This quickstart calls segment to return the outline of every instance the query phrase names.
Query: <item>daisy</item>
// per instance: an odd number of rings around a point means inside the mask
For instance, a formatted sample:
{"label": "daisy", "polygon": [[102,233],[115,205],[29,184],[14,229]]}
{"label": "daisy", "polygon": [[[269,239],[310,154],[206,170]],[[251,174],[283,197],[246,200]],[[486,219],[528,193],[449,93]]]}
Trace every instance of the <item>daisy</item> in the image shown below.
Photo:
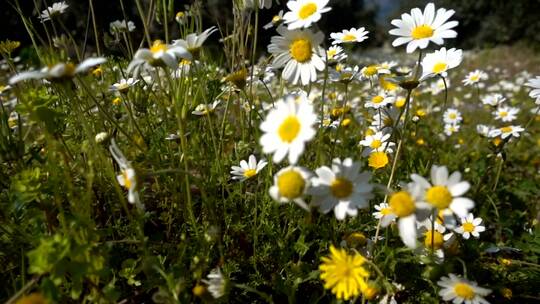
{"label": "daisy", "polygon": [[504,122],[510,122],[516,119],[519,112],[519,108],[506,106],[501,106],[495,111],[491,113],[495,116],[495,120],[500,120]]}
{"label": "daisy", "polygon": [[290,11],[286,13],[283,17],[284,21],[288,25],[288,29],[291,30],[301,28],[308,28],[311,24],[315,23],[321,19],[323,13],[327,12],[331,10],[331,8],[326,6],[330,0],[291,0],[287,2],[287,6]]}
{"label": "daisy", "polygon": [[481,124],[478,124],[476,127],[476,129],[477,133],[481,135],[481,136],[488,137],[489,134],[492,129],[492,127]]}
{"label": "daisy", "polygon": [[441,166],[433,165],[431,169],[431,183],[423,177],[417,174],[412,174],[411,178],[423,191],[423,195],[421,199],[421,208],[426,209],[430,209],[435,208],[441,210],[448,208],[455,214],[460,217],[466,217],[469,212],[474,206],[474,203],[471,199],[461,196],[469,190],[470,184],[466,181],[461,181],[461,172],[455,171],[450,176],[447,167]]}
{"label": "daisy", "polygon": [[40,16],[41,22],[48,21],[55,17],[64,13],[66,9],[70,6],[64,1],[60,2],[53,3],[53,5],[42,11]]}
{"label": "daisy", "polygon": [[448,277],[442,277],[437,284],[442,287],[439,294],[444,301],[451,301],[456,304],[464,303],[467,304],[489,304],[489,302],[483,298],[491,293],[491,290],[484,288],[478,286],[476,282],[473,282],[457,276],[454,274],[450,273]]}
{"label": "daisy", "polygon": [[263,26],[264,29],[267,30],[273,27],[277,27],[279,25],[283,22],[283,10],[280,10],[277,15],[274,15],[274,16],[270,22]]}
{"label": "daisy", "polygon": [[444,126],[444,132],[447,136],[451,136],[453,134],[459,131],[460,127],[460,125],[458,124],[450,123],[446,123]]}
{"label": "daisy", "polygon": [[359,142],[359,144],[365,147],[363,154],[364,157],[374,152],[380,152],[384,151],[388,153],[393,153],[392,147],[396,144],[388,141],[392,134],[386,134],[380,131],[375,132],[377,133],[371,135],[367,135],[364,139]]}
{"label": "daisy", "polygon": [[321,212],[326,213],[333,209],[335,215],[338,220],[343,220],[348,215],[353,217],[357,215],[357,209],[362,208],[367,208],[369,199],[373,197],[372,191],[374,186],[369,183],[372,174],[368,172],[359,172],[361,166],[359,162],[353,162],[351,158],[347,158],[342,161],[338,158],[332,160],[332,168],[325,166],[319,168],[314,172],[318,175],[311,179],[312,187],[308,192],[313,196],[312,203],[314,206],[318,206]]}
{"label": "daisy", "polygon": [[427,54],[424,58],[421,63],[422,67],[422,73],[421,80],[425,79],[431,76],[437,75],[446,76],[446,71],[453,68],[457,67],[461,63],[462,59],[462,50],[458,50],[454,48],[448,50],[444,47],[432,53]]}
{"label": "daisy", "polygon": [[382,204],[374,205],[375,210],[378,210],[372,213],[372,215],[377,219],[381,221],[381,225],[384,227],[388,226],[391,222],[395,221],[396,217],[389,205],[390,204],[384,203],[380,203]]}
{"label": "daisy", "polygon": [[116,177],[119,184],[125,188],[128,192],[128,199],[129,203],[134,204],[138,207],[142,209],[143,207],[140,201],[139,195],[137,190],[137,186],[136,173],[130,163],[123,154],[117,145],[114,139],[112,139],[111,144],[109,148],[111,154],[119,166],[122,173]]}
{"label": "daisy", "polygon": [[133,78],[129,78],[127,79],[122,79],[117,83],[114,84],[110,86],[109,91],[114,92],[122,93],[126,93],[128,89],[138,83],[140,81]]}
{"label": "daisy", "polygon": [[532,98],[536,99],[536,104],[540,104],[540,76],[536,76],[536,78],[534,78],[530,79],[526,84],[525,82],[525,85],[533,89],[529,92],[529,96]]}
{"label": "daisy", "polygon": [[214,112],[217,107],[221,102],[220,100],[216,100],[211,104],[201,104],[197,105],[194,111],[192,111],[192,114],[195,115],[199,116],[208,115]]}
{"label": "daisy", "polygon": [[485,96],[482,98],[482,102],[484,105],[488,105],[494,107],[501,105],[506,99],[500,94],[492,94]]}
{"label": "daisy", "polygon": [[117,20],[111,23],[110,22],[109,27],[111,34],[118,34],[124,32],[132,32],[136,29],[135,24],[131,21],[121,20],[123,21]]}
{"label": "daisy", "polygon": [[444,249],[451,247],[455,240],[454,234],[452,232],[446,233],[447,231],[444,225],[441,224],[437,221],[433,222],[430,218],[426,218],[425,220],[419,221],[417,225],[421,235],[423,236],[423,247],[419,251],[424,254],[429,254],[436,258],[436,262],[441,263],[444,259]]}
{"label": "daisy", "polygon": [[287,203],[292,201],[305,210],[309,212],[309,207],[304,201],[303,197],[310,185],[310,180],[311,174],[306,168],[295,166],[289,166],[278,171],[274,176],[274,185],[269,189],[269,193],[272,198],[279,203]]}
{"label": "daisy", "polygon": [[406,13],[401,15],[401,19],[395,19],[391,21],[392,25],[398,27],[389,31],[390,35],[400,36],[394,40],[392,44],[394,47],[407,44],[406,49],[407,53],[412,53],[418,48],[423,49],[427,48],[429,41],[441,46],[446,38],[455,38],[458,34],[452,29],[458,25],[457,21],[446,21],[456,12],[453,10],[447,10],[441,7],[435,13],[435,6],[432,2],[426,5],[423,13],[419,8],[412,9],[409,15]]}
{"label": "daisy", "polygon": [[133,59],[129,64],[127,68],[128,73],[132,73],[138,77],[141,68],[147,70],[151,67],[168,67],[172,69],[176,69],[178,65],[178,61],[184,58],[190,60],[192,59],[192,55],[184,47],[177,45],[168,45],[157,39],[149,49],[143,48],[138,50],[135,54]]}
{"label": "daisy", "polygon": [[363,266],[366,260],[362,255],[355,251],[350,254],[343,248],[336,249],[332,244],[330,247],[330,255],[326,257],[322,257],[322,262],[319,267],[321,280],[324,281],[324,289],[330,289],[337,299],[342,299],[346,301],[352,298],[357,298],[367,286],[367,281],[370,275],[367,269]]}
{"label": "daisy", "polygon": [[369,38],[368,37],[367,34],[370,33],[364,29],[366,28],[362,27],[357,29],[356,28],[352,28],[348,30],[343,30],[342,32],[332,33],[331,32],[330,36],[333,41],[332,42],[333,45],[347,43],[359,43]]}
{"label": "daisy", "polygon": [[347,58],[347,54],[344,52],[342,47],[338,46],[330,46],[326,52],[328,62],[339,62],[343,61]]}
{"label": "daisy", "polygon": [[484,81],[488,79],[488,74],[480,70],[476,70],[467,74],[465,78],[464,78],[462,82],[467,86],[476,84],[480,82],[480,81]]}
{"label": "daisy", "polygon": [[476,238],[479,238],[479,233],[485,231],[485,227],[481,225],[482,223],[482,219],[480,218],[474,218],[474,214],[470,213],[465,217],[460,219],[462,225],[455,229],[455,233],[456,232],[462,235],[464,239],[469,239],[470,235],[471,235]]}
{"label": "daisy", "polygon": [[275,108],[270,110],[264,122],[261,123],[260,128],[264,133],[260,138],[259,142],[263,148],[263,153],[273,153],[273,161],[277,163],[281,162],[288,153],[288,159],[291,164],[295,164],[298,160],[299,156],[303,153],[305,143],[309,141],[314,137],[316,132],[313,126],[316,122],[317,118],[313,107],[307,100],[303,99],[298,103],[296,96],[288,95],[275,103]]}
{"label": "daisy", "polygon": [[520,133],[524,131],[524,130],[525,129],[520,126],[509,125],[504,127],[499,128],[495,128],[489,131],[488,137],[496,137],[500,136],[502,139],[506,139],[508,137],[520,137]]}
{"label": "daisy", "polygon": [[460,112],[456,109],[452,108],[450,108],[446,110],[443,115],[443,119],[446,124],[457,124],[461,122],[462,121],[462,117]]}
{"label": "daisy", "polygon": [[102,57],[98,57],[96,58],[90,58],[86,59],[78,65],[74,65],[73,63],[59,63],[51,67],[45,67],[38,71],[28,71],[22,72],[10,78],[9,83],[12,85],[18,82],[27,80],[32,79],[45,79],[53,81],[59,81],[75,77],[76,74],[85,73],[93,67],[97,66],[106,62],[106,59]]}
{"label": "daisy", "polygon": [[324,50],[319,46],[324,39],[324,35],[321,31],[315,32],[309,29],[288,31],[285,27],[281,26],[276,31],[281,35],[271,37],[271,43],[268,47],[268,50],[274,57],[272,64],[273,68],[279,68],[284,67],[282,77],[296,85],[300,80],[303,86],[315,81],[317,77],[317,70],[320,71],[324,70],[325,64],[322,57]]}
{"label": "daisy", "polygon": [[[200,51],[203,44],[208,38],[208,37],[218,29],[214,25],[199,34],[193,33],[187,35],[185,39],[173,40],[172,46],[177,47],[182,47],[194,56],[196,57]],[[192,58],[186,58],[191,59]]]}
{"label": "daisy", "polygon": [[201,280],[208,285],[208,290],[214,299],[217,299],[221,297],[225,294],[226,280],[224,279],[220,269],[219,268],[215,268],[207,275],[207,279],[206,279]]}
{"label": "daisy", "polygon": [[246,161],[241,159],[240,166],[232,166],[230,172],[233,176],[232,178],[236,180],[243,181],[251,178],[255,176],[267,165],[267,160],[262,159],[257,162],[255,155],[250,155],[247,163]]}
{"label": "daisy", "polygon": [[365,105],[366,108],[372,108],[377,109],[386,107],[388,105],[393,103],[395,99],[395,96],[389,95],[387,95],[384,91],[380,91],[379,93],[370,97],[369,101],[366,102]]}

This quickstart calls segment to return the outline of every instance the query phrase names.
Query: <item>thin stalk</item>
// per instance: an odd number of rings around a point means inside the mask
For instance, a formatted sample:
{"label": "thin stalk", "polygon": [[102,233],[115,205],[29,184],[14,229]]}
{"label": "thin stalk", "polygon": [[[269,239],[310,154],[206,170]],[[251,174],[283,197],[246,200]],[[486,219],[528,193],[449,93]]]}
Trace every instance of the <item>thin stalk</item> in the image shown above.
{"label": "thin stalk", "polygon": [[89,0],[90,13],[91,13],[93,27],[94,31],[94,35],[96,44],[97,54],[99,56],[101,56],[101,51],[98,33],[96,20],[95,17],[95,13],[93,4],[93,0]]}

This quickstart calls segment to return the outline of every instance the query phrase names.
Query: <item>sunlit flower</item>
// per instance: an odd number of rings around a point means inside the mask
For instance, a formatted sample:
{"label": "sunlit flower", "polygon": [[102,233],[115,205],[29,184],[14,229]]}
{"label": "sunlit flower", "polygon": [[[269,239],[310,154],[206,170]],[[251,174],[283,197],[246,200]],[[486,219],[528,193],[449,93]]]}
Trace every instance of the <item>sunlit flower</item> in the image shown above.
{"label": "sunlit flower", "polygon": [[189,12],[183,11],[178,11],[175,15],[175,20],[179,25],[183,25],[187,21],[188,13]]}
{"label": "sunlit flower", "polygon": [[307,28],[321,19],[322,14],[331,10],[331,8],[326,6],[330,0],[291,0],[287,2],[287,6],[290,11],[285,13],[283,17],[284,21],[288,25],[288,29],[291,30],[301,28]]}
{"label": "sunlit flower", "polygon": [[113,84],[109,89],[109,91],[114,92],[124,93],[128,91],[128,89],[138,83],[140,81],[133,78],[129,78],[127,79],[122,79],[117,83]]}
{"label": "sunlit flower", "polygon": [[277,32],[281,35],[271,37],[271,43],[268,47],[268,51],[275,56],[271,65],[275,68],[285,67],[281,76],[288,81],[296,84],[300,81],[304,86],[317,79],[317,71],[324,71],[325,65],[323,58],[324,50],[319,46],[325,37],[321,31],[315,32],[309,29],[288,31],[284,26],[279,26]]}
{"label": "sunlit flower", "polygon": [[367,208],[369,199],[373,197],[372,191],[374,186],[369,183],[372,174],[368,172],[360,172],[360,162],[353,162],[351,158],[347,158],[342,161],[338,158],[332,160],[332,168],[323,166],[314,171],[317,175],[311,179],[312,186],[308,192],[313,196],[312,205],[319,207],[322,213],[327,213],[333,209],[335,215],[338,220],[343,220],[348,215],[353,217],[357,215],[357,209],[362,208]]}
{"label": "sunlit flower", "polygon": [[141,68],[147,71],[151,67],[168,67],[172,69],[176,69],[179,61],[183,58],[190,60],[192,59],[191,54],[184,47],[177,45],[169,45],[157,39],[153,44],[150,49],[143,48],[138,50],[135,54],[133,59],[130,63],[127,68],[128,73],[132,73],[138,77]]}
{"label": "sunlit flower", "polygon": [[326,52],[328,62],[340,62],[346,59],[347,58],[347,54],[344,52],[342,47],[338,46],[330,46]]}
{"label": "sunlit flower", "polygon": [[303,197],[310,186],[310,180],[311,174],[306,168],[295,166],[289,166],[278,171],[274,176],[274,185],[269,189],[269,193],[272,198],[279,203],[288,203],[292,201],[305,210],[309,211],[309,207],[304,201]]}
{"label": "sunlit flower", "polygon": [[490,137],[496,137],[500,136],[502,139],[506,139],[508,137],[520,137],[520,133],[524,131],[524,128],[518,125],[519,126],[510,125],[508,125],[503,127],[491,129],[488,135]]}
{"label": "sunlit flower", "polygon": [[41,12],[40,18],[42,22],[51,20],[53,18],[64,13],[66,9],[70,6],[64,1],[60,2],[58,2],[54,3],[51,7],[49,7]]}
{"label": "sunlit flower", "polygon": [[492,127],[486,125],[480,124],[479,123],[476,127],[476,132],[482,136],[487,137],[489,136],[489,132],[491,131]]}
{"label": "sunlit flower", "polygon": [[128,192],[128,201],[133,204],[140,208],[144,208],[143,207],[140,202],[139,195],[137,188],[137,182],[136,173],[134,169],[131,164],[123,154],[117,145],[114,139],[112,139],[111,144],[109,148],[111,154],[117,163],[121,170],[121,174],[117,176],[117,180],[119,184],[125,188]]}
{"label": "sunlit flower", "polygon": [[333,45],[347,43],[359,43],[367,39],[368,39],[367,34],[370,33],[364,29],[366,28],[362,27],[357,29],[356,28],[352,28],[348,30],[344,30],[341,32],[331,33],[330,36],[333,41],[332,42]]}
{"label": "sunlit flower", "polygon": [[461,223],[461,226],[457,227],[454,231],[462,235],[464,239],[469,239],[470,235],[471,235],[476,238],[478,238],[480,232],[484,232],[485,231],[485,227],[481,225],[482,223],[482,219],[480,218],[475,218],[473,214],[469,213],[467,216],[460,219]]}
{"label": "sunlit flower", "polygon": [[492,113],[494,116],[495,120],[500,120],[504,122],[509,122],[513,121],[517,118],[517,114],[520,112],[519,108],[506,106],[500,106]]}
{"label": "sunlit flower", "polygon": [[392,104],[395,100],[395,96],[387,94],[383,91],[379,91],[378,94],[372,95],[368,101],[366,101],[365,106],[367,108],[372,108],[377,109],[385,107],[390,104]]}
{"label": "sunlit flower", "polygon": [[526,84],[525,82],[525,85],[533,89],[529,92],[529,96],[532,98],[536,99],[536,104],[540,104],[540,76],[536,76],[536,78],[534,78],[530,79]]}
{"label": "sunlit flower", "polygon": [[270,29],[270,28],[279,26],[283,21],[283,14],[284,14],[283,10],[280,10],[277,15],[274,15],[271,21],[262,27],[266,30]]}
{"label": "sunlit flower", "polygon": [[382,151],[378,152],[374,152],[370,154],[368,160],[368,164],[371,168],[376,169],[384,168],[387,164],[388,164],[389,160],[387,153],[386,153]]}
{"label": "sunlit flower", "polygon": [[[189,34],[183,39],[174,40],[172,45],[176,47],[182,47],[190,53],[195,57],[197,56],[203,44],[208,38],[208,37],[218,29],[214,25],[199,34],[193,33]],[[192,58],[186,58],[191,59]]]}
{"label": "sunlit flower", "polygon": [[226,285],[226,281],[223,276],[220,269],[219,268],[215,268],[207,275],[207,279],[203,279],[202,281],[208,285],[208,290],[214,299],[217,299],[221,297],[225,294]]}
{"label": "sunlit flower", "polygon": [[395,145],[395,143],[389,141],[391,134],[386,134],[380,131],[375,132],[377,133],[371,135],[367,135],[364,139],[359,142],[359,144],[365,147],[363,154],[365,157],[371,153],[376,152],[382,152],[384,151],[388,153],[393,153],[392,149]]}
{"label": "sunlit flower", "polygon": [[486,105],[488,105],[494,107],[501,105],[506,99],[500,94],[489,94],[491,95],[487,95],[482,98],[482,103]]}
{"label": "sunlit flower", "polygon": [[326,257],[322,257],[322,262],[319,267],[321,280],[324,280],[324,289],[330,289],[333,294],[335,294],[337,299],[348,300],[359,296],[362,290],[367,287],[367,280],[370,274],[363,266],[366,260],[363,256],[356,252],[350,253],[350,254],[344,249],[340,248],[338,249],[331,245],[330,248],[330,255]]}
{"label": "sunlit flower", "polygon": [[407,44],[407,53],[413,53],[417,48],[426,49],[430,41],[438,45],[443,45],[444,39],[451,38],[456,38],[457,32],[451,29],[458,25],[458,21],[447,21],[455,12],[454,10],[447,10],[440,7],[435,13],[435,6],[432,2],[426,5],[423,13],[419,8],[413,8],[409,14],[405,13],[401,15],[401,19],[395,19],[391,21],[392,25],[398,27],[389,31],[390,35],[400,36],[394,40],[392,44],[394,47]]}
{"label": "sunlit flower", "polygon": [[424,58],[421,63],[422,67],[422,75],[421,79],[424,79],[430,76],[436,75],[440,75],[445,76],[447,70],[457,67],[461,63],[462,59],[462,50],[458,50],[454,48],[448,49],[448,50],[444,47],[432,53],[427,54]]}
{"label": "sunlit flower", "polygon": [[489,304],[489,302],[483,298],[491,293],[491,290],[480,287],[476,283],[457,276],[454,274],[450,273],[448,277],[442,277],[437,284],[442,287],[439,294],[444,301],[451,301],[455,304],[465,303],[466,304]]}
{"label": "sunlit flower", "polygon": [[74,65],[73,63],[59,63],[53,66],[49,67],[45,67],[38,71],[30,71],[22,72],[10,78],[9,83],[12,85],[18,82],[27,80],[32,79],[45,79],[54,81],[58,81],[75,77],[75,75],[81,73],[85,73],[93,67],[97,66],[106,62],[106,59],[101,57],[96,58],[89,58],[85,60],[78,65]]}
{"label": "sunlit flower", "polygon": [[456,123],[445,123],[444,128],[444,133],[448,136],[450,136],[455,133],[459,131],[460,129],[460,125]]}
{"label": "sunlit flower", "polygon": [[476,70],[467,74],[465,78],[464,78],[462,82],[467,86],[476,84],[482,81],[484,81],[488,79],[488,74],[480,70]]}
{"label": "sunlit flower", "polygon": [[381,221],[381,225],[384,227],[388,226],[388,225],[396,219],[396,215],[393,212],[389,205],[390,204],[384,203],[380,203],[382,204],[374,205],[374,209],[378,211],[373,212],[373,216],[377,219]]}
{"label": "sunlit flower", "polygon": [[243,181],[251,178],[257,175],[267,164],[266,160],[262,159],[257,162],[255,155],[250,155],[247,163],[246,161],[241,159],[240,166],[232,166],[230,172],[233,176],[232,178],[236,180]]}
{"label": "sunlit flower", "polygon": [[446,124],[457,124],[461,122],[462,121],[462,117],[460,112],[456,109],[452,108],[450,108],[446,110],[443,115],[443,119]]}

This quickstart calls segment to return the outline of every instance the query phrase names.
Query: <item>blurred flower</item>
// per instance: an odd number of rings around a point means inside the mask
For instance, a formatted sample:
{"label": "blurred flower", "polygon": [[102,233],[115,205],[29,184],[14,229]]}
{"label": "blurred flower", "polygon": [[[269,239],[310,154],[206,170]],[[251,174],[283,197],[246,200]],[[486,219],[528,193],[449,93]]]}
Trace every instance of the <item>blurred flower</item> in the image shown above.
{"label": "blurred flower", "polygon": [[[181,47],[185,49],[191,53],[196,58],[203,44],[208,38],[208,37],[218,29],[214,25],[199,34],[193,33],[187,35],[185,39],[179,39],[173,41],[173,47]],[[186,58],[190,60],[192,58]]]}
{"label": "blurred flower", "polygon": [[540,104],[540,76],[536,76],[536,78],[528,79],[530,80],[526,83],[525,84],[525,85],[533,89],[529,92],[529,96],[532,98],[536,99],[535,103],[538,104]]}
{"label": "blurred flower", "polygon": [[491,290],[485,288],[479,287],[476,283],[457,276],[454,274],[450,273],[448,277],[442,277],[437,284],[442,287],[439,294],[444,301],[452,301],[453,303],[482,304],[490,304],[483,297],[491,293]]}
{"label": "blurred flower", "polygon": [[73,78],[76,74],[81,73],[85,73],[91,68],[98,65],[105,63],[106,59],[102,57],[96,58],[89,58],[85,60],[78,65],[74,65],[73,63],[59,63],[51,67],[45,67],[38,71],[28,71],[22,72],[10,78],[9,83],[12,85],[21,81],[32,79],[37,79],[60,80],[68,79]]}
{"label": "blurred flower", "polygon": [[233,176],[232,178],[240,181],[244,181],[253,177],[257,175],[267,164],[266,160],[262,159],[257,162],[255,155],[250,155],[247,163],[246,161],[241,159],[240,166],[232,166],[230,172]]}
{"label": "blurred flower", "polygon": [[467,86],[476,84],[480,82],[480,81],[487,80],[488,78],[488,74],[480,70],[476,70],[467,74],[465,78],[462,82]]}
{"label": "blurred flower", "polygon": [[70,6],[64,1],[60,2],[53,3],[52,7],[47,7],[47,9],[43,10],[40,16],[41,22],[48,21],[55,17],[64,13],[66,9]]}
{"label": "blurred flower", "polygon": [[306,168],[295,166],[290,166],[282,169],[274,175],[274,185],[269,189],[269,193],[272,198],[279,203],[287,203],[292,201],[305,210],[309,212],[309,208],[303,198],[310,185],[310,180],[311,174]]}
{"label": "blurred flower", "polygon": [[112,35],[113,34],[118,34],[124,32],[133,32],[136,28],[133,22],[124,20],[120,21],[121,20],[117,20],[115,21],[110,23],[109,25],[109,29]]}
{"label": "blurred flower", "polygon": [[484,96],[482,99],[482,103],[486,105],[488,105],[494,107],[498,106],[503,103],[506,99],[500,94],[489,94],[491,95]]}
{"label": "blurred flower", "polygon": [[493,112],[492,113],[494,116],[495,120],[500,120],[504,122],[510,122],[516,119],[519,112],[519,108],[506,106],[500,106]]}
{"label": "blurred flower", "polygon": [[196,106],[195,110],[191,112],[194,115],[202,116],[204,115],[208,115],[215,111],[215,110],[217,107],[221,102],[221,100],[216,100],[211,104],[200,104]]}
{"label": "blurred flower", "polygon": [[128,190],[128,201],[133,204],[142,209],[143,207],[140,202],[139,195],[137,190],[137,186],[136,173],[130,163],[127,159],[123,154],[117,145],[114,139],[112,139],[109,149],[113,157],[119,166],[121,171],[121,175],[117,175],[117,180],[119,184]]}
{"label": "blurred flower", "polygon": [[128,91],[128,89],[138,83],[140,81],[133,78],[130,78],[126,79],[121,79],[118,83],[114,83],[114,84],[110,86],[109,91],[113,92],[124,93]]}
{"label": "blurred flower", "polygon": [[214,299],[217,299],[221,297],[225,294],[226,284],[226,280],[224,279],[220,269],[219,268],[215,268],[207,275],[207,279],[203,279],[202,281],[208,285],[208,290]]}
{"label": "blurred flower", "polygon": [[168,67],[172,69],[176,69],[178,65],[178,61],[183,58],[191,60],[192,58],[191,54],[184,47],[177,45],[168,45],[157,39],[149,49],[143,48],[138,50],[135,54],[133,59],[129,64],[127,68],[128,73],[135,75],[137,77],[140,73],[140,69],[147,70],[151,67]]}
{"label": "blurred flower", "polygon": [[333,45],[347,43],[359,43],[367,39],[368,39],[367,34],[370,33],[364,29],[366,28],[362,27],[357,29],[356,28],[352,28],[348,30],[343,30],[342,32],[332,33],[331,32],[330,36],[333,41],[332,42]]}
{"label": "blurred flower", "polygon": [[496,137],[500,136],[502,139],[506,139],[508,137],[520,137],[520,133],[524,131],[524,130],[525,129],[520,126],[509,125],[504,127],[491,129],[488,135],[490,137]]}
{"label": "blurred flower", "polygon": [[456,109],[452,108],[450,108],[446,110],[443,115],[443,119],[446,124],[457,124],[461,122],[462,121],[462,117],[460,112]]}
{"label": "blurred flower", "polygon": [[266,30],[267,30],[273,27],[276,27],[280,25],[283,21],[283,10],[280,10],[277,15],[274,15],[271,21],[262,27]]}

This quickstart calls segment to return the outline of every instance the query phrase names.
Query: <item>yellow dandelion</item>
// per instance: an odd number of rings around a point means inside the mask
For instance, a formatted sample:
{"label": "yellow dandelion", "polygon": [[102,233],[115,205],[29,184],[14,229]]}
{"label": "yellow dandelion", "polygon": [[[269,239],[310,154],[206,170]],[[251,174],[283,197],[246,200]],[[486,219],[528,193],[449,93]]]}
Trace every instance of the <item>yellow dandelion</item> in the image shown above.
{"label": "yellow dandelion", "polygon": [[368,165],[373,168],[376,169],[383,168],[389,163],[389,159],[387,154],[385,152],[381,151],[379,152],[375,152],[370,154],[368,160]]}

